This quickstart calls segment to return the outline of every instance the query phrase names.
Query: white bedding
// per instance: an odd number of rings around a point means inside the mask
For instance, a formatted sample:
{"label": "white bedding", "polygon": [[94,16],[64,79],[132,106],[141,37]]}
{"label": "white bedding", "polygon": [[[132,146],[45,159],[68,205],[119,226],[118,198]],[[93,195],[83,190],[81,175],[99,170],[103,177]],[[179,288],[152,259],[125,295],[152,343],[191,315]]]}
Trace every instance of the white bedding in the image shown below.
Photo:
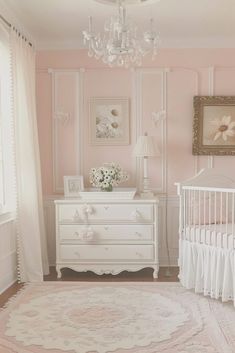
{"label": "white bedding", "polygon": [[235,249],[235,237],[234,233],[235,231],[235,227],[230,223],[228,224],[214,224],[210,226],[209,225],[201,226],[195,225],[197,226],[187,226],[183,234],[183,238],[192,242],[200,243],[223,248]]}
{"label": "white bedding", "polygon": [[216,299],[220,298],[224,301],[233,300],[235,305],[235,236],[231,234],[232,232],[232,226],[231,224],[226,227],[226,225],[207,226],[201,227],[197,226],[193,227],[186,227],[179,242],[179,262],[180,272],[179,276],[181,284],[188,289],[194,289],[196,293],[202,293]]}

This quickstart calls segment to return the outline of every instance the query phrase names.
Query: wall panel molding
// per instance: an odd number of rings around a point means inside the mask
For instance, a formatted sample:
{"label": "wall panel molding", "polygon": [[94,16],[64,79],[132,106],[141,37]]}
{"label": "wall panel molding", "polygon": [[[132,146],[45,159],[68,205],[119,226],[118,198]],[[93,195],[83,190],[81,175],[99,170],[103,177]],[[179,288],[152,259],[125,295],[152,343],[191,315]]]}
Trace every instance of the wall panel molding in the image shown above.
{"label": "wall panel molding", "polygon": [[[141,72],[140,70],[136,70],[136,87],[135,91],[136,99],[136,139],[135,143],[136,143],[139,136],[143,133],[142,130],[142,79]],[[143,170],[143,166],[140,159],[136,157],[136,173],[137,189],[141,191],[141,181]]]}
{"label": "wall panel molding", "polygon": [[[63,170],[60,170],[60,165],[59,161],[61,157],[60,158],[59,148],[61,143],[60,141],[61,129],[65,128],[69,122],[74,121],[74,138],[75,144],[74,148],[75,158],[75,168],[77,174],[81,174],[82,170],[82,150],[81,135],[82,137],[81,128],[82,124],[81,119],[82,112],[83,92],[82,86],[83,82],[83,70],[58,70],[48,69],[48,71],[52,76],[52,117],[53,125],[52,123],[53,131],[53,189],[55,193],[63,193],[63,184],[60,177],[61,174],[64,175]],[[75,79],[75,85],[74,100],[71,107],[67,110],[61,109],[61,99],[58,97],[62,95],[60,91],[63,88],[59,86],[59,81],[63,76],[69,78],[69,77]],[[70,113],[74,110],[74,114]]]}
{"label": "wall panel molding", "polygon": [[[175,68],[171,68],[170,71],[175,71],[189,72],[193,73],[193,74],[195,78],[195,86],[194,95],[196,96],[200,95],[200,73],[198,69],[183,67],[173,67]],[[199,171],[199,156],[194,156],[194,172],[193,170],[194,175],[198,173]],[[192,118],[192,124],[193,122],[193,116]],[[193,105],[193,100],[192,103]],[[193,130],[193,125],[192,128]]]}
{"label": "wall panel molding", "polygon": [[84,143],[84,134],[83,132],[84,126],[82,117],[84,116],[84,77],[86,70],[82,67],[79,71],[79,76],[77,79],[79,82],[79,93],[77,96],[77,103],[79,115],[77,121],[77,128],[75,134],[75,138],[77,138],[78,136],[77,143],[77,150],[78,148],[77,155],[77,174],[82,175],[83,175],[84,167],[83,163],[84,161],[84,151],[83,147]]}
{"label": "wall panel molding", "polygon": [[[209,67],[208,70],[208,80],[209,96],[213,96],[215,94],[214,89],[215,85],[214,84],[214,80],[215,68],[213,67]],[[213,168],[214,166],[215,157],[213,156],[208,156],[208,160],[207,165],[208,163],[208,168]]]}
{"label": "wall panel molding", "polygon": [[[137,119],[138,106],[137,91],[138,83],[137,85],[138,75],[136,69],[132,68],[134,69],[131,69],[132,76],[132,80],[131,105],[131,121],[132,125],[130,129],[131,133],[131,143],[136,144],[138,136],[138,130],[137,125],[138,117]],[[139,189],[139,187],[138,183],[139,179],[137,176],[138,164],[139,162],[137,158],[133,158],[132,170],[134,175],[133,179],[138,189]]]}
{"label": "wall panel molding", "polygon": [[[166,95],[166,87],[167,77],[166,75],[167,69],[138,69],[137,72],[137,95],[137,137],[144,133],[143,128],[143,83],[143,79],[144,75],[152,75],[150,76],[156,75],[160,76],[161,84],[161,106],[160,111],[166,111],[166,104],[167,100]],[[159,122],[161,133],[161,139],[160,143],[161,147],[161,172],[160,170],[161,178],[161,187],[153,186],[152,190],[156,193],[162,193],[166,192],[166,134],[166,118]],[[143,172],[143,161],[139,160],[137,164],[136,175],[137,173],[137,181],[138,189],[140,189],[141,179]]]}

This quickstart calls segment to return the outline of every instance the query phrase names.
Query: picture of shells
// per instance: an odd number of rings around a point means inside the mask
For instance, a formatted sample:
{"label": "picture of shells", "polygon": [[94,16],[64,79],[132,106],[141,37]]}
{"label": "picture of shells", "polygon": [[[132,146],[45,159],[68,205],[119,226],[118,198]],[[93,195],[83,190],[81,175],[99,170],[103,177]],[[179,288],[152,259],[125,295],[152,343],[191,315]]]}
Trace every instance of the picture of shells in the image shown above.
{"label": "picture of shells", "polygon": [[114,145],[129,144],[129,115],[128,98],[93,98],[91,101],[90,117],[91,133],[91,144]]}

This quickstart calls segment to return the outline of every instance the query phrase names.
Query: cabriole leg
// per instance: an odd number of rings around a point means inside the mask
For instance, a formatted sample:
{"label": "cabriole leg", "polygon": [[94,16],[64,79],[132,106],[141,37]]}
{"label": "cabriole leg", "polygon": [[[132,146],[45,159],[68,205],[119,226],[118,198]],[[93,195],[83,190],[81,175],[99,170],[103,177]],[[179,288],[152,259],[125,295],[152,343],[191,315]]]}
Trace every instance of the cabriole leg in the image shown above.
{"label": "cabriole leg", "polygon": [[158,268],[154,268],[153,274],[153,278],[156,279],[158,278],[158,271],[159,269]]}
{"label": "cabriole leg", "polygon": [[57,266],[56,269],[57,275],[57,279],[61,279],[62,275],[62,274],[61,270],[59,266]]}

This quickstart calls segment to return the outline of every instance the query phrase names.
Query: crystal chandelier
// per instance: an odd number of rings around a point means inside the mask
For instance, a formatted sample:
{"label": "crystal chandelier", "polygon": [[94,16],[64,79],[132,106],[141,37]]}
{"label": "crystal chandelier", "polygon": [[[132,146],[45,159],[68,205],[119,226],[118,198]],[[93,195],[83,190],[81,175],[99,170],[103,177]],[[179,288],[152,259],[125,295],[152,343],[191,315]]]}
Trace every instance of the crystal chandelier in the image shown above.
{"label": "crystal chandelier", "polygon": [[88,56],[98,59],[102,59],[102,61],[112,67],[115,66],[125,67],[127,68],[131,65],[141,66],[143,57],[152,52],[152,59],[154,59],[158,49],[160,40],[159,41],[159,36],[154,27],[154,23],[153,19],[150,19],[150,26],[149,30],[143,33],[142,38],[138,36],[137,27],[127,16],[125,4],[125,0],[118,0],[117,4],[118,6],[118,14],[105,21],[104,28],[104,33],[102,36],[100,33],[96,34],[93,29],[92,16],[89,17],[89,29],[84,31],[83,30],[84,44],[88,43]]}

